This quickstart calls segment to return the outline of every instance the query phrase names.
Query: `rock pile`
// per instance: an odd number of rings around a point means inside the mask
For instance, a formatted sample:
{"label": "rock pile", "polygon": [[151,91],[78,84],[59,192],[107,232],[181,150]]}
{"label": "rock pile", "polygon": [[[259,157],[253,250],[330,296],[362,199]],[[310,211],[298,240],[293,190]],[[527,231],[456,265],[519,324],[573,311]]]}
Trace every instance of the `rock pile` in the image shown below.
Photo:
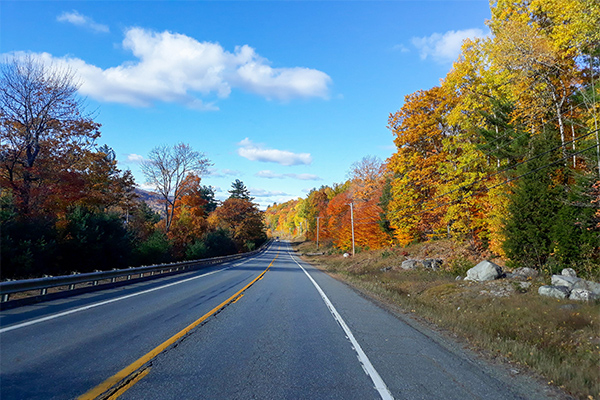
{"label": "rock pile", "polygon": [[569,298],[567,299],[582,301],[589,301],[600,298],[600,283],[585,280],[577,277],[575,271],[570,268],[562,269],[561,275],[552,275],[551,285],[541,286],[538,290],[538,294],[563,299]]}
{"label": "rock pile", "polygon": [[443,260],[439,259],[427,259],[419,260],[413,259],[409,259],[402,262],[401,268],[406,270],[413,269],[420,267],[427,268],[425,269],[439,270],[443,264]]}

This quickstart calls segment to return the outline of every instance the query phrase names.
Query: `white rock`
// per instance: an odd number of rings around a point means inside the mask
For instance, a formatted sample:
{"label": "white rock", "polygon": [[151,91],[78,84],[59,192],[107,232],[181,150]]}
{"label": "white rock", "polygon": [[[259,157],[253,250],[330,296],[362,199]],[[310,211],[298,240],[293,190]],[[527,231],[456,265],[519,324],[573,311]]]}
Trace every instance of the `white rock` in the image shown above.
{"label": "white rock", "polygon": [[345,258],[350,257],[350,254],[348,253],[344,253],[343,256]]}
{"label": "white rock", "polygon": [[523,268],[518,268],[513,271],[513,274],[521,277],[528,278],[534,278],[538,276],[538,271],[534,269],[527,267],[521,267]]}
{"label": "white rock", "polygon": [[577,277],[577,275],[574,269],[570,268],[564,268],[561,272],[561,274],[562,276]]}
{"label": "white rock", "polygon": [[427,268],[431,269],[436,270],[440,269],[443,263],[443,260],[439,259],[425,259],[421,261],[421,262],[424,267]]}
{"label": "white rock", "polygon": [[576,283],[581,280],[580,278],[568,276],[558,275],[553,275],[551,281],[552,285],[557,286],[562,286],[567,287],[570,291]]}
{"label": "white rock", "polygon": [[555,286],[545,285],[547,286],[542,286],[538,289],[538,293],[541,295],[558,298],[562,298],[563,299],[568,297],[569,295],[569,290],[567,287],[563,286]]}
{"label": "white rock", "polygon": [[410,259],[402,262],[401,267],[401,268],[406,270],[415,269],[422,264],[417,260],[414,260]]}
{"label": "white rock", "polygon": [[530,282],[517,282],[519,283],[519,287],[522,289],[527,289],[533,284]]}
{"label": "white rock", "polygon": [[584,289],[573,289],[569,295],[569,299],[573,300],[582,301],[590,301],[595,300],[597,296],[592,292],[588,290]]}
{"label": "white rock", "polygon": [[590,291],[595,295],[599,297],[600,297],[600,283],[598,283],[577,278],[580,279],[574,284],[572,288],[575,289],[584,289]]}
{"label": "white rock", "polygon": [[503,273],[501,267],[489,261],[484,260],[472,268],[467,271],[467,276],[464,280],[479,281],[487,281],[496,279],[500,277]]}

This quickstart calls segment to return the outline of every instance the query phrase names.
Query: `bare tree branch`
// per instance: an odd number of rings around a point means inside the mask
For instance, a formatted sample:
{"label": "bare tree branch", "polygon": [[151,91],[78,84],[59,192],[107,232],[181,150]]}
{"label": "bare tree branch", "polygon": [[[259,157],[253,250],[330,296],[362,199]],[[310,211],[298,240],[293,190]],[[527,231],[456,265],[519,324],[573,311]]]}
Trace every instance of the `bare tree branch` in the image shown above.
{"label": "bare tree branch", "polygon": [[175,211],[176,200],[180,199],[185,189],[183,184],[186,177],[192,173],[200,176],[206,172],[211,163],[202,153],[193,150],[189,144],[179,143],[171,147],[165,145],[156,147],[152,149],[146,161],[142,162],[141,167],[146,178],[146,182],[154,186],[165,202],[165,211],[166,221],[165,228],[167,232],[169,231]]}

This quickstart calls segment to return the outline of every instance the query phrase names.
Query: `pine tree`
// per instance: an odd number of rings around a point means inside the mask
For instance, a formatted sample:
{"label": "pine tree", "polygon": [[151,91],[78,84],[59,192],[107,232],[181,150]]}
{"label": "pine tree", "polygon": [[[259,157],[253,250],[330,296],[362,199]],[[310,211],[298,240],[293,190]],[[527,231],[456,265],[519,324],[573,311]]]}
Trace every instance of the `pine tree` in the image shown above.
{"label": "pine tree", "polygon": [[553,251],[553,231],[557,214],[561,208],[560,197],[563,188],[556,184],[553,179],[559,171],[556,166],[539,169],[549,165],[557,159],[556,151],[545,154],[549,149],[556,147],[557,141],[549,135],[540,134],[532,140],[533,150],[531,160],[523,163],[516,173],[523,176],[517,180],[508,207],[508,215],[504,228],[505,240],[503,247],[507,255],[515,264],[540,269],[544,267],[549,256]]}
{"label": "pine tree", "polygon": [[250,196],[250,192],[249,191],[246,187],[243,182],[238,179],[237,179],[231,185],[232,189],[229,190],[230,196],[229,198],[231,198],[247,200],[251,201],[255,199],[254,198]]}

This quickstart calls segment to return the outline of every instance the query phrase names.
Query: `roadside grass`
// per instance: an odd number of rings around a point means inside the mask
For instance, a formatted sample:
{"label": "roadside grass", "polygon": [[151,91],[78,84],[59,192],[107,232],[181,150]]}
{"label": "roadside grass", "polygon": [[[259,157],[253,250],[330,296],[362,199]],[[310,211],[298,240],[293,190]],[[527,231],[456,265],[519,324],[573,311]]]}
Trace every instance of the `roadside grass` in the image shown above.
{"label": "roadside grass", "polygon": [[[534,371],[546,379],[549,384],[558,386],[577,398],[591,400],[600,398],[600,302],[584,303],[539,296],[536,290],[550,279],[544,276],[531,281],[531,286],[524,288],[517,282],[504,280],[482,283],[455,280],[457,275],[465,275],[467,270],[475,264],[474,255],[449,243],[440,243],[438,249],[421,245],[400,249],[391,249],[362,252],[346,258],[324,247],[325,255],[304,257],[310,262],[381,301],[398,307],[405,312],[415,314],[433,324],[467,340],[474,347],[495,359],[512,362],[517,368]],[[447,269],[436,271],[422,269],[402,270],[399,265],[407,258],[427,258],[443,258]],[[309,242],[297,243],[293,247],[300,253],[316,253],[315,245]],[[506,294],[498,297],[491,295],[494,291]]]}

